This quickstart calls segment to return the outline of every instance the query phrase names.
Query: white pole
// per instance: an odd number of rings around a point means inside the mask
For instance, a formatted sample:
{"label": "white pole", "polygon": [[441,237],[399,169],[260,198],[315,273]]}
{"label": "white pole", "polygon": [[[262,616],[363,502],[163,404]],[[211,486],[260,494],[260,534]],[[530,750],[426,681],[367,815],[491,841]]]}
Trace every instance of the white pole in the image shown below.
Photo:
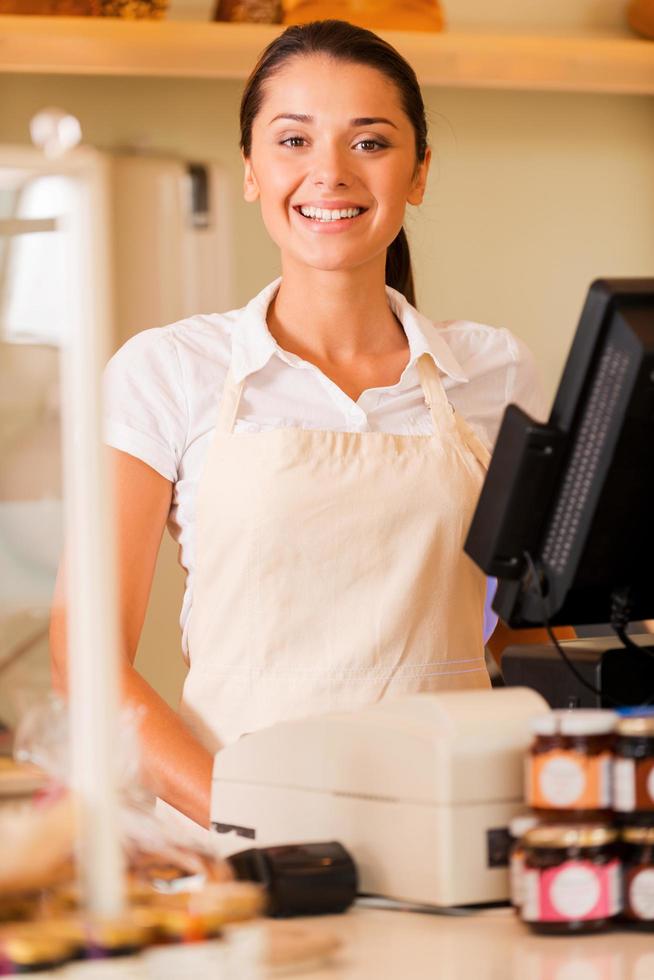
{"label": "white pole", "polygon": [[67,561],[68,667],[72,784],[78,810],[78,867],[86,910],[92,917],[111,918],[122,913],[124,902],[123,860],[119,835],[116,769],[116,745],[118,738],[118,636],[111,489],[102,438],[102,400],[101,375],[109,345],[111,323],[109,281],[107,181],[100,155],[84,148],[66,155],[64,171],[70,174],[80,206],[65,221],[72,250],[68,263],[71,294],[69,335],[64,339],[62,354],[62,401]]}

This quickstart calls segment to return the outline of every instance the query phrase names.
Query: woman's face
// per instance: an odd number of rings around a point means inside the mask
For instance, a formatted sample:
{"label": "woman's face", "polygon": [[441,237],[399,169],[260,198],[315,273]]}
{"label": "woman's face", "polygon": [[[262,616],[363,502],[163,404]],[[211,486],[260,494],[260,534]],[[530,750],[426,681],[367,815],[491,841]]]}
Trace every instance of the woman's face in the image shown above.
{"label": "woman's face", "polygon": [[[385,75],[370,67],[336,61],[323,55],[296,57],[266,83],[262,106],[253,123],[251,154],[245,161],[244,193],[247,201],[259,200],[266,229],[281,250],[284,264],[289,261],[323,270],[350,270],[375,261],[384,263],[386,250],[402,226],[406,203],[418,204],[422,201],[429,163],[429,151],[424,162],[417,165],[414,130],[401,105],[398,89]],[[332,212],[350,213],[333,221]]]}

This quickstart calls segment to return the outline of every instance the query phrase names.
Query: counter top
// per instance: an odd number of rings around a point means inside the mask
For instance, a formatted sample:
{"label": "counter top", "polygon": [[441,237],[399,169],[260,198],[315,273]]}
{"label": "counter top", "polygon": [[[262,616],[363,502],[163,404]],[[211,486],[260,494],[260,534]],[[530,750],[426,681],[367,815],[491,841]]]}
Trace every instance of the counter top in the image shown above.
{"label": "counter top", "polygon": [[329,965],[299,974],[303,980],[424,980],[654,980],[654,937],[653,933],[618,930],[595,936],[565,937],[537,936],[517,920],[512,910],[503,908],[468,916],[457,916],[365,908],[358,904],[345,915],[306,919],[336,934],[343,940],[343,947]]}

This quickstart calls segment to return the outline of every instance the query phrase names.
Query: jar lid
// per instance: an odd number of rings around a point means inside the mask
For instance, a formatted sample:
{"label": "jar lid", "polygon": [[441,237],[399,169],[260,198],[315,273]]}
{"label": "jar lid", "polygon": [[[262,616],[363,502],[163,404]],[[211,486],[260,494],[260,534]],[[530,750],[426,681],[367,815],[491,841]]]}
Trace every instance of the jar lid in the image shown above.
{"label": "jar lid", "polygon": [[618,717],[614,711],[600,709],[574,709],[555,712],[559,720],[560,732],[564,735],[596,735],[609,734],[614,730]]}
{"label": "jar lid", "polygon": [[552,711],[548,714],[540,715],[533,718],[529,722],[531,730],[534,734],[545,736],[559,734],[572,736],[577,735],[599,735],[611,733],[615,728],[618,716],[615,712],[603,709],[561,709]]}
{"label": "jar lid", "polygon": [[646,845],[654,845],[654,826],[632,826],[630,827],[624,827],[622,831],[622,840],[628,843]]}
{"label": "jar lid", "polygon": [[521,838],[526,832],[534,827],[538,824],[538,818],[531,814],[523,814],[515,817],[509,822],[509,830],[510,836],[516,839]]}
{"label": "jar lid", "polygon": [[537,826],[526,832],[523,842],[528,846],[538,848],[595,847],[612,843],[617,840],[618,832],[610,826],[602,824],[553,824]]}
{"label": "jar lid", "polygon": [[555,713],[551,711],[549,714],[539,715],[534,717],[529,720],[529,726],[532,733],[538,735],[552,735],[556,734],[558,730],[558,726]]}
{"label": "jar lid", "polygon": [[641,716],[633,716],[620,719],[617,725],[617,730],[618,734],[626,736],[654,737],[654,717],[650,715],[645,715]]}

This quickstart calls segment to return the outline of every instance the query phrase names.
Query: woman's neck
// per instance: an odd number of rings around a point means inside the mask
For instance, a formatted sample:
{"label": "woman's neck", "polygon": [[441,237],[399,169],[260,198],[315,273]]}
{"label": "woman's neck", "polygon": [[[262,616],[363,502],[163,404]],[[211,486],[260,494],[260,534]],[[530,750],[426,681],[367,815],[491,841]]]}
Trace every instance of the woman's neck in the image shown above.
{"label": "woman's neck", "polygon": [[346,364],[359,359],[385,357],[408,349],[408,341],[400,324],[389,307],[384,285],[384,269],[366,269],[343,272],[329,272],[292,266],[284,268],[282,283],[268,310],[267,319],[269,330],[281,348],[309,360],[335,364]]}

